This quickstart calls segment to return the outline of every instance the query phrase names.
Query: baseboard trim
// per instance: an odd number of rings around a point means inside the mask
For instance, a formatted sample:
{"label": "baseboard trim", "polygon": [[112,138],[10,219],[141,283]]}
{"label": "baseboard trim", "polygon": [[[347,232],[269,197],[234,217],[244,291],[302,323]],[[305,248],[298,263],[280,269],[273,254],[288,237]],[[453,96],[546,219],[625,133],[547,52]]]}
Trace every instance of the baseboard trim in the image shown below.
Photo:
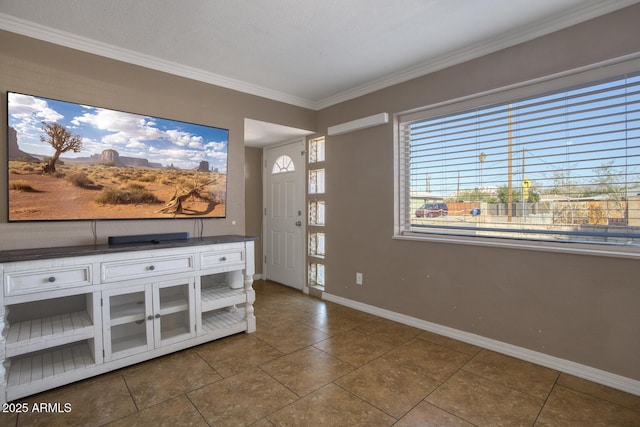
{"label": "baseboard trim", "polygon": [[595,368],[528,349],[434,323],[349,299],[323,292],[322,299],[352,308],[361,311],[451,338],[536,364],[607,386],[629,393],[640,396],[640,381],[635,380]]}

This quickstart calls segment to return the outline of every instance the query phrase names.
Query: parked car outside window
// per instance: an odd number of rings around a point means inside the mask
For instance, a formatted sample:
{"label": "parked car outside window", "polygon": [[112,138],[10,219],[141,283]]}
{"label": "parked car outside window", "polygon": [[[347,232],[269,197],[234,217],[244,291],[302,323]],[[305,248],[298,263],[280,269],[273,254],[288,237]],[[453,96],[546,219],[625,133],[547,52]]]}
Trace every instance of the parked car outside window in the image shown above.
{"label": "parked car outside window", "polygon": [[448,213],[448,208],[446,203],[426,203],[416,210],[416,217],[420,218],[425,217],[431,218],[432,217],[446,216]]}

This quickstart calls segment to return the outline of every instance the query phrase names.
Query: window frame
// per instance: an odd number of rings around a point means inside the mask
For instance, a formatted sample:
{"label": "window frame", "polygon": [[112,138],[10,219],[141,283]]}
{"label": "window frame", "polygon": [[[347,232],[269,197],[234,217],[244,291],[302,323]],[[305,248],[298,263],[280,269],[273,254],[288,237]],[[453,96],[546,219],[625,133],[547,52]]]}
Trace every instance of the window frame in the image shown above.
{"label": "window frame", "polygon": [[[316,209],[317,215],[320,202],[326,208],[326,187],[325,176],[326,154],[326,137],[323,135],[318,135],[307,139],[307,172],[306,176],[307,184],[306,192],[307,214],[306,240],[307,280],[307,287],[319,292],[324,292],[326,283],[325,249],[324,245],[326,238],[326,215],[323,222],[312,222],[311,212],[313,203],[317,204]],[[312,192],[312,174],[316,174],[320,173],[322,180],[322,184],[318,186],[318,174],[315,178],[314,188],[316,191]],[[323,250],[322,253],[317,253],[320,235],[322,235]],[[316,246],[312,247],[315,239]],[[319,186],[323,190],[318,192]]]}
{"label": "window frame", "polygon": [[[292,172],[295,172],[295,163],[291,157],[285,154],[283,154],[276,158],[272,165],[271,174],[273,175]],[[283,164],[284,161],[287,164]],[[275,170],[277,166],[278,170]]]}
{"label": "window frame", "polygon": [[394,239],[512,248],[530,250],[564,252],[583,254],[629,258],[640,258],[640,246],[616,245],[601,243],[553,242],[552,241],[522,240],[512,238],[452,235],[448,234],[420,233],[403,230],[403,223],[409,207],[409,196],[404,182],[408,166],[408,158],[402,158],[403,123],[433,117],[459,113],[484,106],[506,103],[518,99],[538,96],[575,86],[588,84],[630,73],[640,71],[640,53],[634,54],[547,76],[430,105],[394,114]]}

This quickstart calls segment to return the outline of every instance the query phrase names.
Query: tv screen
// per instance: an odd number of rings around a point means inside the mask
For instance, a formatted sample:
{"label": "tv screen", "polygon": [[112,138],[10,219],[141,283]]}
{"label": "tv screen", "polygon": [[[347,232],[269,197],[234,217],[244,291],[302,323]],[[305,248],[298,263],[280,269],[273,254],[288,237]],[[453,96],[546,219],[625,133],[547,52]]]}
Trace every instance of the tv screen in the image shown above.
{"label": "tv screen", "polygon": [[142,115],[17,93],[8,92],[8,221],[140,219],[181,218],[220,218],[226,216],[228,130],[219,128]]}

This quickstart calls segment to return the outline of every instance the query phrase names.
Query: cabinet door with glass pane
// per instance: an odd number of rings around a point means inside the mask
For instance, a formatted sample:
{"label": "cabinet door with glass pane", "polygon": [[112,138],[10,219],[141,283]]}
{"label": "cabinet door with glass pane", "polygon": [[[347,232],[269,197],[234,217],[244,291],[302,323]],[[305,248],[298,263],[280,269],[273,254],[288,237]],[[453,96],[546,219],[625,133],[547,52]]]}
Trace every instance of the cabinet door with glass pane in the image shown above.
{"label": "cabinet door with glass pane", "polygon": [[179,281],[164,282],[126,287],[103,292],[103,317],[105,326],[104,339],[105,361],[115,360],[195,337],[194,280],[192,276]]}
{"label": "cabinet door with glass pane", "polygon": [[137,286],[128,286],[121,289],[108,290],[103,292],[103,314],[104,328],[103,335],[104,341],[105,361],[113,360],[151,350],[154,346],[153,335],[153,320],[152,287],[148,285],[139,285]]}
{"label": "cabinet door with glass pane", "polygon": [[195,325],[195,313],[194,290],[195,279],[191,277],[184,279],[179,283],[174,282],[158,283],[153,284],[153,311],[154,339],[155,347],[158,347],[185,340],[196,336]]}

